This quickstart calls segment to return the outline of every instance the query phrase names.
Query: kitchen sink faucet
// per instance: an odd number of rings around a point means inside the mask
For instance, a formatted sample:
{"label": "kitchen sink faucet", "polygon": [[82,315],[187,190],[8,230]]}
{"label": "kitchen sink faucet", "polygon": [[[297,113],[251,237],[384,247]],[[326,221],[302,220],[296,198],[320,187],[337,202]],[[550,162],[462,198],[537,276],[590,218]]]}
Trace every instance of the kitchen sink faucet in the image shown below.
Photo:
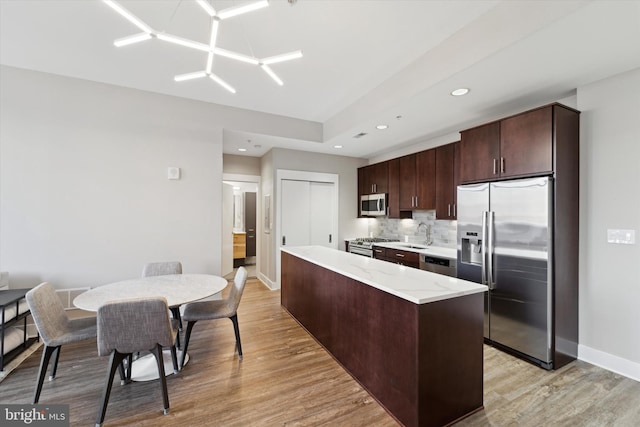
{"label": "kitchen sink faucet", "polygon": [[431,226],[423,222],[420,222],[417,228],[417,231],[419,231],[421,226],[425,226],[425,242],[423,242],[427,245],[431,245],[433,242],[432,243],[431,230]]}

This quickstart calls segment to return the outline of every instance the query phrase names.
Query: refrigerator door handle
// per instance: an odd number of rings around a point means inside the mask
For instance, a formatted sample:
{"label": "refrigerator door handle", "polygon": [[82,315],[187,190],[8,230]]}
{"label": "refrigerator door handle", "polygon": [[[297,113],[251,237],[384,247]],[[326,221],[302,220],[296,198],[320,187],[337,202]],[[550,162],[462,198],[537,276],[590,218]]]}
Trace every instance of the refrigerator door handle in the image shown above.
{"label": "refrigerator door handle", "polygon": [[492,211],[487,212],[488,220],[488,250],[487,259],[488,285],[490,290],[495,289],[493,260],[494,258],[494,212]]}
{"label": "refrigerator door handle", "polygon": [[488,285],[487,278],[486,266],[487,262],[486,251],[487,242],[486,238],[487,230],[487,216],[488,212],[483,210],[482,215],[482,233],[481,256],[482,263],[481,268],[481,281],[483,285]]}

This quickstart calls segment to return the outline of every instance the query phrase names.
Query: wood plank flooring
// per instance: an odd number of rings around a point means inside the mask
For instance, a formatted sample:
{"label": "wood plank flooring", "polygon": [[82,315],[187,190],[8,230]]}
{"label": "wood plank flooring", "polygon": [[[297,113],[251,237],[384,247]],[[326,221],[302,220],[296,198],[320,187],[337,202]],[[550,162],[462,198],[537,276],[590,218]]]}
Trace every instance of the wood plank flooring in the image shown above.
{"label": "wood plank flooring", "polygon": [[[280,307],[280,292],[267,290],[258,280],[249,280],[238,313],[245,360],[240,362],[234,352],[234,336],[231,322],[225,319],[198,323],[194,328],[189,349],[191,359],[182,372],[167,378],[171,409],[170,415],[163,416],[159,383],[155,381],[120,386],[118,378],[113,387],[105,421],[105,426],[280,426],[397,426],[397,422]],[[484,401],[485,409],[458,423],[459,426],[640,426],[640,383],[580,361],[575,362],[555,372],[548,372],[489,347],[485,347]],[[56,380],[44,384],[40,403],[66,403],[70,405],[71,426],[93,425],[102,391],[108,358],[97,356],[95,340],[63,347]],[[0,384],[0,403],[29,403],[33,392],[41,350],[32,355]]]}

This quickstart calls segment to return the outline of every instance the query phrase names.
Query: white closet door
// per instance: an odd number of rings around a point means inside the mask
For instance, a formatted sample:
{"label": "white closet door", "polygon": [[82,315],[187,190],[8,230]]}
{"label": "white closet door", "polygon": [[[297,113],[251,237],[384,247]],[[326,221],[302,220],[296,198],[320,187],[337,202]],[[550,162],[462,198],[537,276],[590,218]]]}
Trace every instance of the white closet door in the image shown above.
{"label": "white closet door", "polygon": [[282,238],[280,244],[284,246],[300,246],[309,245],[311,241],[310,232],[310,214],[311,208],[310,199],[311,195],[310,188],[310,182],[306,181],[286,180],[282,180],[281,209],[282,231]]}
{"label": "white closet door", "polygon": [[310,244],[337,248],[337,237],[332,235],[333,231],[333,219],[335,206],[333,206],[334,194],[334,183],[310,182],[310,199],[310,215],[309,219],[310,235]]}

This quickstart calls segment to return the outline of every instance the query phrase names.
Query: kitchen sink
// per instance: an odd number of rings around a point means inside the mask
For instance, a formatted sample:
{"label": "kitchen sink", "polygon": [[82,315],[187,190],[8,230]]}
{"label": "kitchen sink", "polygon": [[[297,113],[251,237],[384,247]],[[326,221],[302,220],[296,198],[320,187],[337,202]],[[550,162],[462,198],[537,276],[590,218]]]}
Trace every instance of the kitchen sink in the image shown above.
{"label": "kitchen sink", "polygon": [[415,249],[426,249],[430,247],[426,245],[417,244],[401,243],[396,243],[397,246],[406,248]]}

